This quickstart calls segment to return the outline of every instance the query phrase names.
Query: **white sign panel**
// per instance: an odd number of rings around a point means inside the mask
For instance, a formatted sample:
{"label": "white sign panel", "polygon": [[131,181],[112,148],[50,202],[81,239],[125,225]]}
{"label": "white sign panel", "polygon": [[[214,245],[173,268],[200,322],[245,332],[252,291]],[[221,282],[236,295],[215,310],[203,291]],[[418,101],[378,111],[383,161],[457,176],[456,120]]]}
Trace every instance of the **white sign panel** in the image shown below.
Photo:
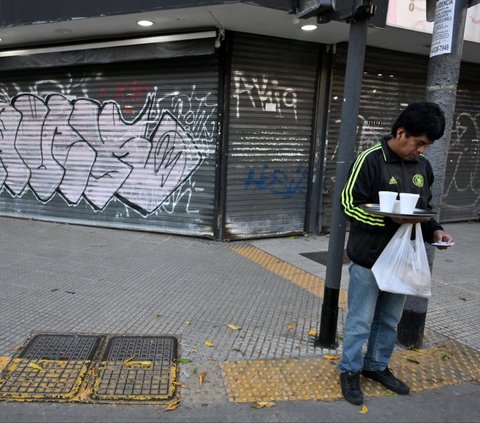
{"label": "white sign panel", "polygon": [[455,4],[454,0],[438,0],[436,4],[434,30],[431,47],[430,56],[431,57],[451,52],[453,32],[454,14],[454,10]]}
{"label": "white sign panel", "polygon": [[[427,33],[433,33],[433,22],[426,22],[426,0],[389,0],[387,20],[387,25],[390,26]],[[468,8],[465,25],[464,40],[472,42],[480,43],[480,4]],[[437,1],[437,10],[441,2]]]}
{"label": "white sign panel", "polygon": [[413,30],[421,32],[432,33],[433,29],[433,23],[426,21],[426,0],[389,0],[387,19],[387,25],[400,28]]}
{"label": "white sign panel", "polygon": [[468,8],[467,12],[467,16],[465,29],[464,40],[469,41],[480,43],[480,4],[475,5],[475,6]]}

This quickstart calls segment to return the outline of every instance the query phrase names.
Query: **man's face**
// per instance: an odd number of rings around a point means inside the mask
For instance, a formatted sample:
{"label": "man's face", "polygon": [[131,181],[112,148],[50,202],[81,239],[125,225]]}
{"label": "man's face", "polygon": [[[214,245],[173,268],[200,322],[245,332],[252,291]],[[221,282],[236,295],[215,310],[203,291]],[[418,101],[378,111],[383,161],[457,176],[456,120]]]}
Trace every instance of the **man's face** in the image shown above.
{"label": "man's face", "polygon": [[395,153],[403,159],[412,161],[417,160],[420,155],[425,153],[426,150],[433,142],[428,139],[426,135],[414,136],[408,135],[404,128],[399,128],[397,131],[397,136],[391,140],[390,146]]}

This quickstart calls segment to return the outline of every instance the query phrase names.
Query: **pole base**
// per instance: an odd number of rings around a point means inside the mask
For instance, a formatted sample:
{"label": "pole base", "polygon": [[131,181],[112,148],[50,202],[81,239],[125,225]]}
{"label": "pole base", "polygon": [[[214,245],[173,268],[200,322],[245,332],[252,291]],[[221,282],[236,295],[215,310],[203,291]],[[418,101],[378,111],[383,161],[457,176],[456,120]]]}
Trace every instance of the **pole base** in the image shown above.
{"label": "pole base", "polygon": [[314,347],[335,348],[339,345],[336,339],[337,330],[338,312],[338,305],[339,289],[336,289],[325,287],[324,296],[324,300],[321,313],[321,322],[319,336],[315,341]]}
{"label": "pole base", "polygon": [[423,343],[423,338],[426,316],[426,312],[420,312],[409,310],[404,310],[402,317],[397,329],[397,342],[401,345],[408,348],[421,348]]}
{"label": "pole base", "polygon": [[317,338],[314,343],[314,347],[319,348],[323,348],[334,349],[338,347],[339,343],[336,341],[331,342],[326,340],[322,340],[319,338]]}

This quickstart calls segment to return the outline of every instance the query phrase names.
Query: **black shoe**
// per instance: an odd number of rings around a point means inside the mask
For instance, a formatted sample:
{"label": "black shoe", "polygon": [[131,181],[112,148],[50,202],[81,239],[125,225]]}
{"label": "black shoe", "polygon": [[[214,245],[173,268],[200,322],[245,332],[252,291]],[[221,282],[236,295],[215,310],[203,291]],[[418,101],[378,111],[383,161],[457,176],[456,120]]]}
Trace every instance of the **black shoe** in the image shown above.
{"label": "black shoe", "polygon": [[344,372],[340,374],[341,390],[344,398],[349,402],[355,405],[361,405],[363,402],[363,395],[360,386],[360,373]]}
{"label": "black shoe", "polygon": [[362,375],[366,377],[376,381],[380,383],[387,388],[396,393],[402,395],[406,395],[410,393],[410,388],[404,383],[395,377],[387,366],[383,371],[376,371],[362,370]]}

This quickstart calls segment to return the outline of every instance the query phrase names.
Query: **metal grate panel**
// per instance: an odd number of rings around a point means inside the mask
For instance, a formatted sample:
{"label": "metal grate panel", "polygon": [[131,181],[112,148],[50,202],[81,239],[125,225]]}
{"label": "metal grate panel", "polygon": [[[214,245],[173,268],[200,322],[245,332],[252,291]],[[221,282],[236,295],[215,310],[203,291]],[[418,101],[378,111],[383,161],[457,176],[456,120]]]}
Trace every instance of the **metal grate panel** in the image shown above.
{"label": "metal grate panel", "polygon": [[99,376],[92,390],[92,398],[100,400],[156,400],[170,398],[174,393],[174,384],[176,372],[175,362],[177,354],[177,340],[173,337],[142,337],[124,336],[111,338],[108,344],[99,367]]}
{"label": "metal grate panel", "polygon": [[91,360],[100,342],[100,337],[96,336],[62,335],[37,335],[32,338],[23,351],[19,354],[19,358],[32,359],[55,360]]}
{"label": "metal grate panel", "polygon": [[27,345],[21,353],[6,366],[3,376],[0,381],[0,399],[22,399],[27,400],[42,399],[46,400],[53,399],[70,399],[78,392],[87,373],[94,355],[101,341],[101,337],[97,336],[62,335],[36,335]]}

